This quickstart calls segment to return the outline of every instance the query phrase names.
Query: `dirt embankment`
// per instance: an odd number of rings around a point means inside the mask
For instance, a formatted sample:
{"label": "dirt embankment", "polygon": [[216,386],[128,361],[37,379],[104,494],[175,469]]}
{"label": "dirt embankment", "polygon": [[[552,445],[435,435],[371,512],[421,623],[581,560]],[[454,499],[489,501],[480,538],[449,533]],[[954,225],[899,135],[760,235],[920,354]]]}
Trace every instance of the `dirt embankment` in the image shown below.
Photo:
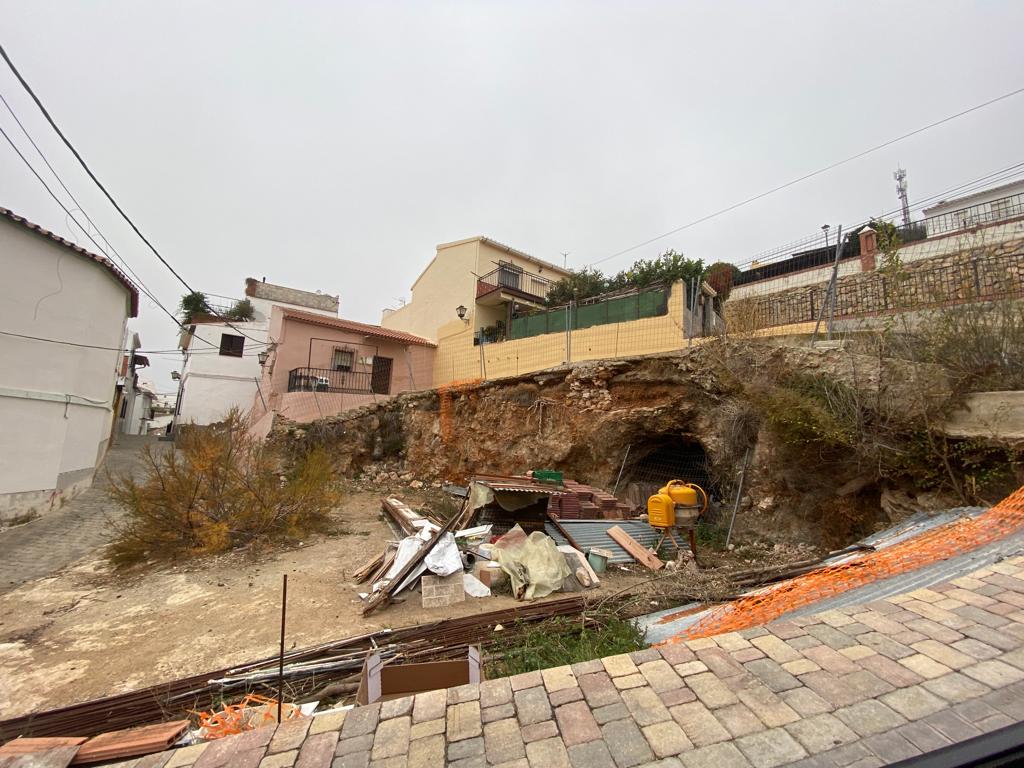
{"label": "dirt embankment", "polygon": [[[916,397],[914,378],[901,373],[902,363],[837,350],[717,343],[678,353],[634,359],[591,362],[443,393],[417,393],[354,412],[308,424],[279,423],[270,437],[286,451],[301,452],[315,445],[326,445],[341,472],[370,480],[411,475],[423,481],[463,481],[474,473],[520,473],[532,468],[555,468],[580,481],[611,489],[622,469],[620,488],[643,477],[654,459],[671,462],[673,452],[706,458],[707,480],[729,504],[748,447],[751,453],[737,530],[740,538],[830,546],[845,543],[891,520],[882,508],[882,494],[892,484],[858,462],[830,456],[795,459],[786,439],[767,422],[765,411],[752,402],[751,381],[773,381],[796,373],[806,378],[856,384],[859,396],[883,399],[891,411]],[[937,392],[945,385],[940,371],[930,371],[928,380]],[[916,501],[912,478],[901,493]]]}

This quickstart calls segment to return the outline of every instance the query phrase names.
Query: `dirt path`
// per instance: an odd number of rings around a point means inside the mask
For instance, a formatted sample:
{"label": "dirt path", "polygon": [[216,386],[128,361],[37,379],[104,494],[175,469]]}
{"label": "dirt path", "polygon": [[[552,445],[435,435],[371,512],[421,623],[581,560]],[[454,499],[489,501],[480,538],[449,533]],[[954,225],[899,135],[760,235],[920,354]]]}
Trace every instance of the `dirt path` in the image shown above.
{"label": "dirt path", "polygon": [[[379,494],[359,493],[348,496],[336,516],[341,532],[296,549],[255,559],[243,554],[232,554],[190,565],[125,576],[113,575],[104,561],[88,557],[59,574],[28,582],[0,597],[0,717],[5,718],[145,686],[273,654],[278,644],[281,576],[289,575],[288,647],[300,647],[380,628],[403,626],[450,616],[472,615],[515,605],[507,595],[468,601],[450,609],[422,609],[417,593],[364,619],[350,574],[380,549],[391,533],[379,515]],[[611,593],[633,577],[616,573],[605,580],[602,589]]]}
{"label": "dirt path", "polygon": [[159,450],[168,444],[158,442],[156,438],[120,435],[98,469],[94,484],[62,507],[27,523],[0,531],[0,593],[6,592],[24,583],[56,572],[109,543],[111,535],[108,519],[120,517],[120,511],[107,497],[107,471],[116,476],[135,473],[140,467],[144,446]]}

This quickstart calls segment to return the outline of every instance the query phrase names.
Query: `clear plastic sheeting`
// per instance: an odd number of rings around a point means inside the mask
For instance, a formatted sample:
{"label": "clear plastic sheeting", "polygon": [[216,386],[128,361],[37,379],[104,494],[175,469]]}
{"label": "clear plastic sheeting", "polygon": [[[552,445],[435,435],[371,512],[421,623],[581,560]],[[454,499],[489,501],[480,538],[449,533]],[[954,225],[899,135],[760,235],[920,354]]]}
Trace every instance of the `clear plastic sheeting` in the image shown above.
{"label": "clear plastic sheeting", "polygon": [[520,526],[516,525],[496,542],[493,550],[496,560],[510,579],[514,596],[518,599],[532,600],[546,596],[561,589],[563,582],[571,573],[563,553],[559,552],[556,543],[542,532],[536,531],[527,536]]}

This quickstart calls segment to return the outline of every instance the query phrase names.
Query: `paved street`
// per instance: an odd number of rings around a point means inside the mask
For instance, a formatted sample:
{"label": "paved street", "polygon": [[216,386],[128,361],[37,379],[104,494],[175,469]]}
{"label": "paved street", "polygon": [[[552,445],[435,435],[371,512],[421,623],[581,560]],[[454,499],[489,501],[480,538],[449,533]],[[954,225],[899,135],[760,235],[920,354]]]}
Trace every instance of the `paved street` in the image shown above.
{"label": "paved street", "polygon": [[948,582],[868,604],[618,656],[395,700],[268,728],[133,761],[132,768],[405,768],[439,766],[502,766],[506,768],[750,768],[885,765],[1024,720],[1024,558],[1017,557]]}
{"label": "paved street", "polygon": [[108,543],[112,534],[106,520],[120,516],[120,511],[107,496],[107,471],[117,476],[129,473],[133,474],[139,470],[144,446],[160,449],[170,444],[158,442],[155,437],[118,435],[116,445],[108,452],[92,486],[61,508],[49,512],[30,522],[0,532],[0,593],[7,592],[24,583],[56,572]]}

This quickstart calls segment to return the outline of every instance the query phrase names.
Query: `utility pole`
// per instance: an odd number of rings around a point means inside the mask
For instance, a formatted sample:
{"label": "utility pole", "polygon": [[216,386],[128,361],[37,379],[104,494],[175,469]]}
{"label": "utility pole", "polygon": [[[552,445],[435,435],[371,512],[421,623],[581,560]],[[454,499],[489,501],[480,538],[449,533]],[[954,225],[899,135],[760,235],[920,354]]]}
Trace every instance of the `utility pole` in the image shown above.
{"label": "utility pole", "polygon": [[897,183],[897,191],[901,204],[902,219],[904,227],[909,227],[910,223],[910,212],[908,198],[906,175],[906,169],[899,168],[894,172],[893,177]]}

